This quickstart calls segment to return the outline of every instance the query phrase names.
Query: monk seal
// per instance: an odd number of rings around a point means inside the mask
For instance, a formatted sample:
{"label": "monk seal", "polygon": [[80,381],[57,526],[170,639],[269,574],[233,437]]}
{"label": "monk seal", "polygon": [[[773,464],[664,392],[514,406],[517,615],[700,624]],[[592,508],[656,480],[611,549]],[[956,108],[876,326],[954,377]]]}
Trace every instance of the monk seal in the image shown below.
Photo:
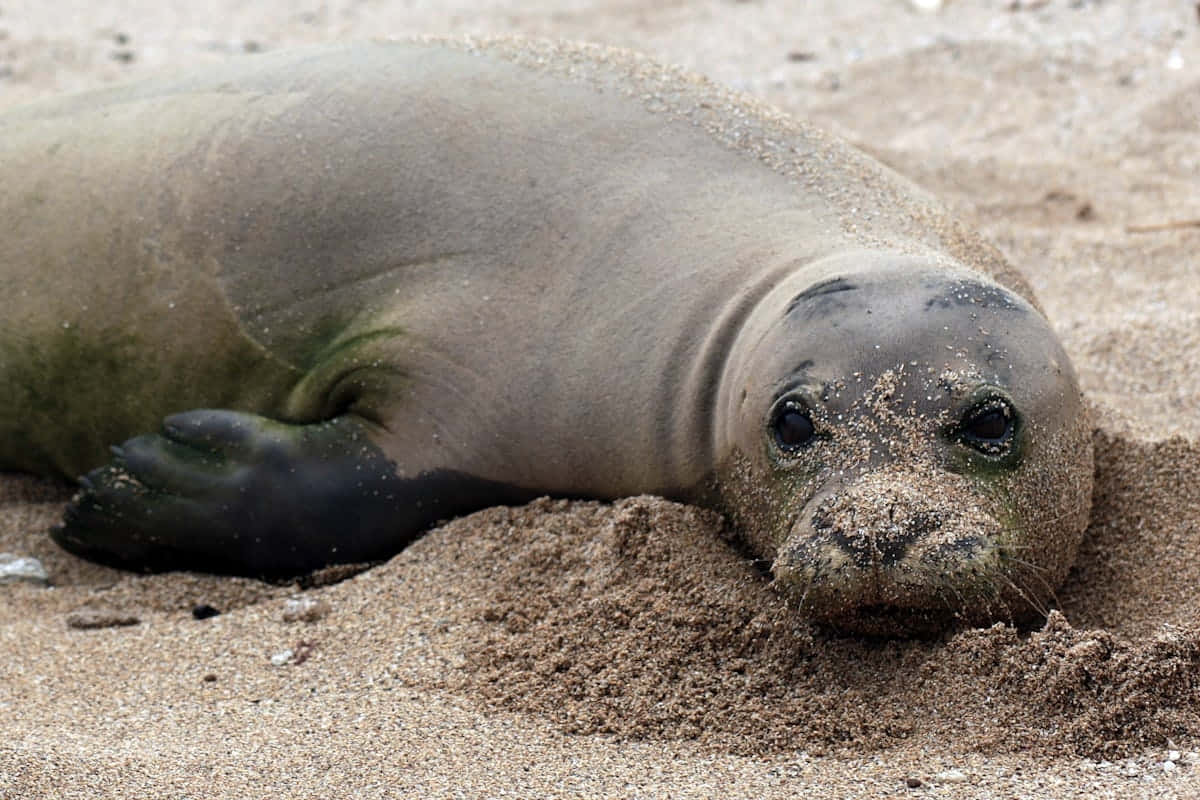
{"label": "monk seal", "polygon": [[5,287],[0,328],[0,464],[7,468],[86,477],[53,538],[74,554],[138,570],[190,569],[280,578],[336,563],[384,560],[440,518],[546,494],[603,499],[649,492],[721,509],[804,614],[861,631],[1018,615],[1044,609],[1073,558],[1091,503],[1090,427],[1070,362],[1018,273],[915,186],[830,136],[714,84],[623,51],[545,41],[422,41],[332,46],[249,58],[202,74],[52,99],[0,115],[0,269]]}

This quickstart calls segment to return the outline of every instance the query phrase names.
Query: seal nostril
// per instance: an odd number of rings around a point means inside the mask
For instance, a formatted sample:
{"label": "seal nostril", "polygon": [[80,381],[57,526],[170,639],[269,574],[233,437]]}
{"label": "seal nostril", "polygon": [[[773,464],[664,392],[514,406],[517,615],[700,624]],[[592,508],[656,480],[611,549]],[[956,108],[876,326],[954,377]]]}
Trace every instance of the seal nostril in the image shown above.
{"label": "seal nostril", "polygon": [[961,561],[987,549],[988,543],[986,538],[978,535],[969,535],[952,541],[943,543],[922,553],[921,560],[925,564],[939,566],[949,562]]}
{"label": "seal nostril", "polygon": [[869,531],[860,529],[848,532],[838,529],[833,529],[830,533],[830,539],[840,547],[851,559],[856,567],[867,570],[876,564],[876,550],[874,538]]}
{"label": "seal nostril", "polygon": [[911,543],[918,537],[905,530],[903,531],[889,531],[887,535],[876,537],[876,545],[879,555],[879,562],[881,566],[889,567],[897,564],[905,557]]}
{"label": "seal nostril", "polygon": [[935,532],[941,528],[942,524],[941,516],[932,512],[915,512],[903,523],[907,532],[914,538],[927,535]]}

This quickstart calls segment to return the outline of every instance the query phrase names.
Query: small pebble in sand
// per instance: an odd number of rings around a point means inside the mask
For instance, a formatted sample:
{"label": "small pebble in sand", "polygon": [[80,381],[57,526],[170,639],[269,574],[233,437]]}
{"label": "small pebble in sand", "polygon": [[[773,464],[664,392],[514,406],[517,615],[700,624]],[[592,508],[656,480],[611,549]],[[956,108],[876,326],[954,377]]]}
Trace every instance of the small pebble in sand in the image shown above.
{"label": "small pebble in sand", "polygon": [[270,656],[270,661],[273,666],[281,667],[287,664],[294,656],[294,651],[291,649],[286,649],[275,653]]}
{"label": "small pebble in sand", "polygon": [[957,769],[951,769],[937,773],[934,777],[934,781],[938,783],[962,783],[967,782],[968,778],[967,774],[961,770]]}
{"label": "small pebble in sand", "polygon": [[217,616],[222,612],[209,604],[198,604],[192,607],[192,615],[195,620],[204,620]]}
{"label": "small pebble in sand", "polygon": [[69,613],[66,618],[67,626],[74,629],[86,630],[95,629],[132,626],[140,623],[140,618],[133,614],[113,609],[101,608],[81,608]]}
{"label": "small pebble in sand", "polygon": [[920,788],[923,784],[922,780],[917,777],[908,777],[905,782],[907,787],[913,789]]}
{"label": "small pebble in sand", "polygon": [[39,560],[28,556],[21,556],[10,553],[0,553],[0,584],[20,582],[26,582],[45,585],[49,582],[48,574]]}
{"label": "small pebble in sand", "polygon": [[298,595],[287,599],[283,607],[282,616],[283,621],[288,623],[299,622],[312,623],[326,616],[330,610],[329,604],[322,599]]}
{"label": "small pebble in sand", "polygon": [[314,642],[302,641],[298,642],[294,649],[294,655],[291,662],[296,665],[302,664],[311,657],[317,646]]}

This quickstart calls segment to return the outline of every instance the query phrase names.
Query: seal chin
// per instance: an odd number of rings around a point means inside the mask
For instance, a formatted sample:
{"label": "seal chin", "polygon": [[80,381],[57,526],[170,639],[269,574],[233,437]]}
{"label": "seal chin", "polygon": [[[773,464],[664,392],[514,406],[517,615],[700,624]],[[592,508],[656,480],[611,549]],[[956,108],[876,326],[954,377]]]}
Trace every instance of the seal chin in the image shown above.
{"label": "seal chin", "polygon": [[924,479],[889,472],[864,476],[850,486],[817,496],[808,503],[784,544],[778,549],[772,568],[776,585],[795,599],[808,617],[848,631],[882,635],[897,635],[944,628],[954,620],[970,620],[994,617],[998,606],[1009,602],[1018,585],[1008,574],[1003,542],[1011,537],[961,476],[943,475],[935,492]]}

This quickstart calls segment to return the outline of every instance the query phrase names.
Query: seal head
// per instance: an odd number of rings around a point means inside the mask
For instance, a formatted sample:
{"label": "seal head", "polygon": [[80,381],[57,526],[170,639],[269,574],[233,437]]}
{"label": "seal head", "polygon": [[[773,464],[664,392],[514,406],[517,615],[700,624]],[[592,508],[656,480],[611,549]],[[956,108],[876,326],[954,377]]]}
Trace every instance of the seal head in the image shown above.
{"label": "seal head", "polygon": [[1090,510],[1092,473],[1089,424],[1073,370],[1047,322],[1031,304],[1000,285],[964,269],[900,255],[859,253],[836,256],[795,274],[807,285],[786,281],[761,303],[736,346],[749,352],[732,360],[725,402],[730,404],[732,455],[726,467],[724,502],[754,551],[772,559],[773,578],[811,617],[854,631],[889,635],[943,629],[950,618],[968,622],[1044,613],[1073,559]]}

